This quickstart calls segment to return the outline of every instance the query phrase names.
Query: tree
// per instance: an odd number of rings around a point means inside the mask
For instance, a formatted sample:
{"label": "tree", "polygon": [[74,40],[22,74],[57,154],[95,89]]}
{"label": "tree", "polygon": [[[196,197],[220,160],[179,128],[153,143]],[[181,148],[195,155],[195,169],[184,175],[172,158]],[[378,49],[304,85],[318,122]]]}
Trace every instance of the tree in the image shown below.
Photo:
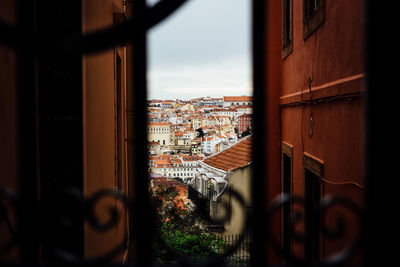
{"label": "tree", "polygon": [[204,137],[205,134],[202,128],[198,128],[197,130],[196,128],[197,133],[197,137],[201,137],[200,138]]}
{"label": "tree", "polygon": [[174,179],[182,183],[184,183],[183,179],[179,177],[175,177]]}
{"label": "tree", "polygon": [[163,187],[161,186],[152,193],[152,198],[156,207],[159,226],[159,233],[155,238],[153,245],[153,254],[157,263],[164,263],[173,262],[182,258],[197,258],[195,259],[210,257],[219,255],[223,253],[226,247],[226,243],[215,235],[211,234],[207,229],[207,222],[197,213],[189,209],[181,208],[180,201],[177,200],[178,192],[175,187]]}
{"label": "tree", "polygon": [[248,126],[246,131],[242,132],[241,137],[242,135],[242,138],[251,134],[251,130],[250,130],[249,126]]}

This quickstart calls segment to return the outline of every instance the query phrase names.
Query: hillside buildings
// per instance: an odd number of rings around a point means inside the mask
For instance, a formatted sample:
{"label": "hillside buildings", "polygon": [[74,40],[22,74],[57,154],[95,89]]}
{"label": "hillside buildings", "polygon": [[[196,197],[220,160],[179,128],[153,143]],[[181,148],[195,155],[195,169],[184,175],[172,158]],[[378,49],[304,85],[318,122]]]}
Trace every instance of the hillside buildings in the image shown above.
{"label": "hillside buildings", "polygon": [[[189,184],[195,191],[192,190],[190,196],[195,204],[199,194],[208,199],[210,203],[209,208],[211,218],[220,218],[226,216],[227,208],[231,210],[231,214],[227,215],[231,219],[218,227],[221,231],[231,234],[236,234],[241,233],[245,222],[243,220],[246,216],[246,211],[252,206],[251,197],[251,175],[252,171],[251,166],[252,160],[252,136],[247,136],[233,146],[221,152],[211,156],[199,163],[200,167],[196,173],[195,178],[191,180]],[[233,190],[243,198],[244,202],[241,204],[232,192]],[[228,203],[229,207],[224,207],[224,203]]]}
{"label": "hillside buildings", "polygon": [[252,130],[252,116],[249,114],[242,114],[238,119],[238,132],[241,133],[242,133],[247,130]]}
{"label": "hillside buildings", "polygon": [[224,96],[223,99],[223,107],[236,106],[241,106],[252,105],[253,99],[253,97],[251,96]]}
{"label": "hillside buildings", "polygon": [[156,142],[160,144],[161,145],[166,146],[170,145],[170,140],[171,140],[169,123],[168,123],[162,122],[164,123],[149,123],[148,126],[148,138],[149,142]]}
{"label": "hillside buildings", "polygon": [[[199,162],[206,157],[223,151],[234,145],[241,138],[242,128],[251,127],[252,101],[252,97],[248,96],[236,96],[232,97],[214,98],[208,97],[198,98],[187,101],[179,100],[150,100],[147,102],[148,120],[148,148],[150,157],[149,166],[149,173],[158,174],[170,179],[175,178],[179,178],[186,182],[194,178],[195,174],[199,167]],[[243,123],[243,118],[247,119]]]}

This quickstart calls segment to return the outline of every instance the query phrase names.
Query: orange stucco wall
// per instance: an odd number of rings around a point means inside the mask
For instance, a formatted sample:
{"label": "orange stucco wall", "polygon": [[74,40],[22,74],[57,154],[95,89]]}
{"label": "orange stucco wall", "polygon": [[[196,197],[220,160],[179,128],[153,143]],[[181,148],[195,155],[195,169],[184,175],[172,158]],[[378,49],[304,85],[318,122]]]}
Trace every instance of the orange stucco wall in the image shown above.
{"label": "orange stucco wall", "polygon": [[[122,59],[122,66],[124,66],[124,48],[113,48],[103,52],[84,56],[82,61],[83,71],[83,86],[84,148],[84,192],[86,197],[101,189],[108,188],[116,188],[116,94],[116,61],[115,57],[118,52]],[[115,1],[111,0],[105,1],[88,0],[83,2],[82,7],[83,12],[82,25],[84,33],[113,25],[113,12],[123,10],[122,1]],[[119,245],[126,233],[126,218],[124,214],[118,226],[105,233],[96,232],[90,225],[85,224],[85,257],[89,258],[100,255]],[[115,207],[121,209],[121,205],[111,198],[104,200],[98,207],[100,218],[105,221],[109,218],[107,206]],[[123,255],[116,260],[122,260]],[[125,95],[124,90],[121,95]]]}

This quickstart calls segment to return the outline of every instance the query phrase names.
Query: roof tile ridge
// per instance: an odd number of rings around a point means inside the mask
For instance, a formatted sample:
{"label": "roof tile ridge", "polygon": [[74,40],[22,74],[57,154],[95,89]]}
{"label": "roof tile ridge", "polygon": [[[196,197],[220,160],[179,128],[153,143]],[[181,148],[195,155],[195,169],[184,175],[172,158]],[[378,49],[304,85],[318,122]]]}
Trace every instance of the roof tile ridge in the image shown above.
{"label": "roof tile ridge", "polygon": [[227,151],[228,150],[233,148],[237,145],[238,145],[244,141],[250,138],[252,136],[250,133],[250,135],[243,138],[238,142],[236,143],[224,150],[211,155],[208,157],[203,160],[205,160],[218,155],[222,153]]}

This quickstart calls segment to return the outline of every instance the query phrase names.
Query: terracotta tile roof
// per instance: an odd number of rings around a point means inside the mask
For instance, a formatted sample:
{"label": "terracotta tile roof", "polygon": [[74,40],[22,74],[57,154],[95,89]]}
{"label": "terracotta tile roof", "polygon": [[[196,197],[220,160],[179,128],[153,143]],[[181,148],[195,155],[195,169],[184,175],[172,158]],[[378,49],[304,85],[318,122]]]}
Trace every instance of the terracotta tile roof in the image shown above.
{"label": "terracotta tile roof", "polygon": [[159,142],[149,142],[149,146],[156,146],[160,144]]}
{"label": "terracotta tile roof", "polygon": [[170,124],[168,123],[148,123],[148,126],[167,126]]}
{"label": "terracotta tile roof", "polygon": [[203,163],[222,170],[227,171],[232,171],[239,168],[249,165],[252,161],[252,138],[253,137],[249,136],[230,148],[227,149],[219,153],[204,160]]}
{"label": "terracotta tile roof", "polygon": [[182,161],[179,159],[171,159],[171,164],[182,164]]}
{"label": "terracotta tile roof", "polygon": [[239,118],[244,117],[252,117],[252,114],[244,114],[240,116],[239,117]]}
{"label": "terracotta tile roof", "polygon": [[253,101],[253,97],[251,96],[224,96],[224,101],[226,102],[237,101],[239,102],[244,101],[249,102]]}
{"label": "terracotta tile roof", "polygon": [[170,162],[163,160],[157,160],[159,161],[155,161],[154,164],[157,165],[166,165],[170,164]]}
{"label": "terracotta tile roof", "polygon": [[182,157],[184,161],[193,161],[202,160],[202,157],[200,156],[195,155],[193,156],[185,155],[180,156]]}

